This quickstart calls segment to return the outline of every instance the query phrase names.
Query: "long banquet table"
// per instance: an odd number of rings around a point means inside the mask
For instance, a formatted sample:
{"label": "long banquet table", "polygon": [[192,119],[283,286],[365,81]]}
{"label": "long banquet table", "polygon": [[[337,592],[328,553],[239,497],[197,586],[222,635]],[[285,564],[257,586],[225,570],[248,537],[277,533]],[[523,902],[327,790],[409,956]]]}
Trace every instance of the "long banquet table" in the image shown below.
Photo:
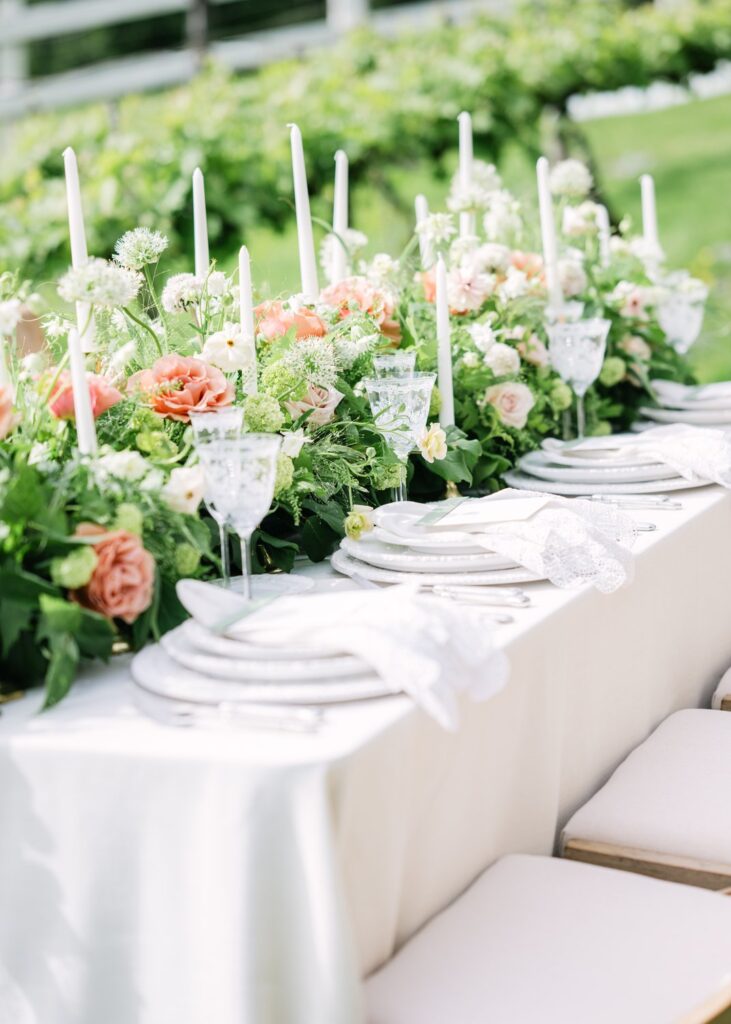
{"label": "long banquet table", "polygon": [[713,487],[682,494],[683,510],[634,513],[658,524],[657,532],[639,536],[634,582],[611,595],[531,585],[534,608],[515,612],[515,624],[499,628],[512,665],[508,687],[483,705],[463,701],[461,729],[446,733],[403,696],[334,708],[316,735],[168,728],[135,710],[126,662],[88,672],[61,706],[39,716],[37,692],[3,708],[0,724],[0,1024],[355,1024],[362,1019],[360,981],[499,856],[514,851],[550,853],[565,818],[601,785],[620,760],[674,709],[705,704],[719,675],[731,662],[731,495]]}

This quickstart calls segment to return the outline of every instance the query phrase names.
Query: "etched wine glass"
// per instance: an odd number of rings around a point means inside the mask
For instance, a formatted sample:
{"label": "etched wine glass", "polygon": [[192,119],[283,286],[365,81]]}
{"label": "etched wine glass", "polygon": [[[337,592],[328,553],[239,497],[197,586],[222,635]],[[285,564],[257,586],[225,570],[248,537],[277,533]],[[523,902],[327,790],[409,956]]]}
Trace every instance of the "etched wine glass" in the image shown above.
{"label": "etched wine glass", "polygon": [[412,377],[415,371],[416,359],[416,349],[407,349],[402,351],[377,355],[373,357],[374,374],[376,378],[395,378]]}
{"label": "etched wine glass", "polygon": [[412,377],[387,377],[364,379],[363,383],[366,389],[374,418],[388,443],[405,468],[400,484],[394,491],[394,501],[406,501],[406,468],[409,454],[414,448],[425,429],[436,375],[432,373],[415,372]]}
{"label": "etched wine glass", "polygon": [[589,387],[598,377],[603,364],[610,321],[602,318],[591,318],[568,322],[554,322],[546,325],[549,342],[549,354],[552,366],[566,383],[570,385],[576,397],[577,409],[577,433],[579,440],[584,439],[585,427],[584,397]]}
{"label": "etched wine glass", "polygon": [[[243,423],[243,408],[230,406],[209,411],[190,413],[190,421],[193,432],[193,442],[201,464],[205,467],[205,459],[210,445],[228,440],[236,440],[241,434]],[[225,517],[218,511],[208,495],[204,493],[204,502],[209,513],[218,526],[221,557],[222,578],[225,586],[230,586],[230,560]]]}
{"label": "etched wine glass", "polygon": [[704,283],[691,277],[684,271],[665,276],[660,285],[660,298],[657,305],[658,321],[667,338],[669,344],[681,355],[685,355],[698,338],[702,327],[708,290]]}
{"label": "etched wine glass", "polygon": [[209,445],[203,465],[206,479],[206,490],[214,506],[240,537],[242,557],[242,593],[247,600],[251,598],[251,536],[269,510],[273,498],[278,454],[282,439],[278,434],[243,433],[238,439],[214,442]]}

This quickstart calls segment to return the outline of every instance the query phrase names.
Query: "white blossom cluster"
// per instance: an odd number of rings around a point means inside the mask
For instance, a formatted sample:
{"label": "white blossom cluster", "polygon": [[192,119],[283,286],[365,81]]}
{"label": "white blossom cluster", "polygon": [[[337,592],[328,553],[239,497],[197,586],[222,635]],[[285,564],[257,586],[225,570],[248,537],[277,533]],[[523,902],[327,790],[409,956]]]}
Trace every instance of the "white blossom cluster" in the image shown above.
{"label": "white blossom cluster", "polygon": [[138,272],[117,265],[104,259],[93,258],[81,267],[69,269],[61,278],[58,285],[58,293],[66,302],[84,302],[92,305],[110,308],[127,306],[136,298],[141,286],[141,278]]}
{"label": "white blossom cluster", "polygon": [[115,246],[114,261],[122,267],[139,272],[144,266],[156,263],[169,244],[166,236],[159,232],[143,227],[139,227],[125,233],[117,242]]}

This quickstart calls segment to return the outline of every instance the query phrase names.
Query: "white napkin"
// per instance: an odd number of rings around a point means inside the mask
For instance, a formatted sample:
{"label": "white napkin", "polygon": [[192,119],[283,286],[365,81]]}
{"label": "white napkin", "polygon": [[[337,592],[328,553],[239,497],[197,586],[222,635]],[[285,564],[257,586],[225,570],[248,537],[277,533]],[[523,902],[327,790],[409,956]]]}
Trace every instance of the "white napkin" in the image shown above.
{"label": "white napkin", "polygon": [[[458,693],[463,692],[476,701],[484,701],[500,691],[508,680],[508,657],[494,645],[493,631],[481,613],[429,595],[417,593],[415,585],[399,585],[388,589],[341,591],[336,593],[284,596],[240,620],[227,634],[264,646],[295,643],[359,656],[396,693],[403,691],[447,730],[455,730],[459,724]],[[203,626],[211,626],[210,616],[201,615],[201,606],[209,596],[221,611],[224,593],[227,605],[224,616],[245,608],[244,598],[213,585],[191,580],[180,581],[176,587],[181,602]]]}
{"label": "white napkin", "polygon": [[622,434],[611,437],[591,438],[578,444],[566,446],[563,442],[552,439],[546,440],[543,445],[544,450],[601,451],[606,451],[609,462],[612,451],[619,452],[624,459],[636,455],[646,459],[650,458],[673,469],[677,474],[687,480],[714,482],[731,489],[731,430],[679,424],[673,424],[644,430],[641,434]]}
{"label": "white napkin", "polygon": [[[490,525],[483,529],[469,529],[470,540],[485,549],[502,555],[562,588],[572,588],[587,583],[604,592],[611,592],[630,580],[633,573],[633,557],[630,550],[635,541],[637,533],[633,520],[620,510],[607,504],[543,495],[538,492],[520,491],[526,498],[547,497],[546,505],[529,519]],[[425,513],[425,506],[405,501],[398,506],[403,515],[399,521],[388,519],[381,509],[375,509],[375,523],[385,526],[403,536],[426,537],[431,528],[417,525]],[[500,500],[498,495],[476,500],[484,502]],[[443,527],[439,532],[442,537],[450,535]],[[463,525],[459,531],[463,536],[466,529]]]}

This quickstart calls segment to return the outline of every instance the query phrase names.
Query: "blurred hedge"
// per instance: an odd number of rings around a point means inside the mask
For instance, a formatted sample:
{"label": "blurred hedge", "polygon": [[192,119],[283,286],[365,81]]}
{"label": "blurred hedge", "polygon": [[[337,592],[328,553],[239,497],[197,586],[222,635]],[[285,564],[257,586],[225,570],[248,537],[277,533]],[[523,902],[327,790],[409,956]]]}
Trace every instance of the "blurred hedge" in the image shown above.
{"label": "blurred hedge", "polygon": [[508,139],[537,153],[540,115],[547,104],[562,112],[571,94],[645,84],[660,78],[678,81],[731,55],[731,0],[694,1],[668,12],[648,5],[629,10],[617,0],[550,0],[522,5],[509,20],[487,17],[387,39],[362,31],[329,51],[266,67],[255,74],[236,77],[214,67],[186,86],[158,95],[130,95],[119,103],[31,117],[7,130],[0,180],[0,263],[44,279],[68,261],[66,217],[61,152],[73,144],[79,157],[90,251],[107,255],[119,233],[138,223],[153,225],[169,234],[176,254],[191,250],[190,175],[197,163],[205,170],[212,251],[222,257],[236,248],[252,226],[264,222],[280,228],[291,216],[291,186],[287,122],[296,120],[303,130],[311,192],[331,189],[334,150],[342,146],[350,155],[352,180],[381,180],[384,167],[426,156],[437,160],[456,143],[456,116],[462,108],[473,111],[477,147],[497,159]]}

